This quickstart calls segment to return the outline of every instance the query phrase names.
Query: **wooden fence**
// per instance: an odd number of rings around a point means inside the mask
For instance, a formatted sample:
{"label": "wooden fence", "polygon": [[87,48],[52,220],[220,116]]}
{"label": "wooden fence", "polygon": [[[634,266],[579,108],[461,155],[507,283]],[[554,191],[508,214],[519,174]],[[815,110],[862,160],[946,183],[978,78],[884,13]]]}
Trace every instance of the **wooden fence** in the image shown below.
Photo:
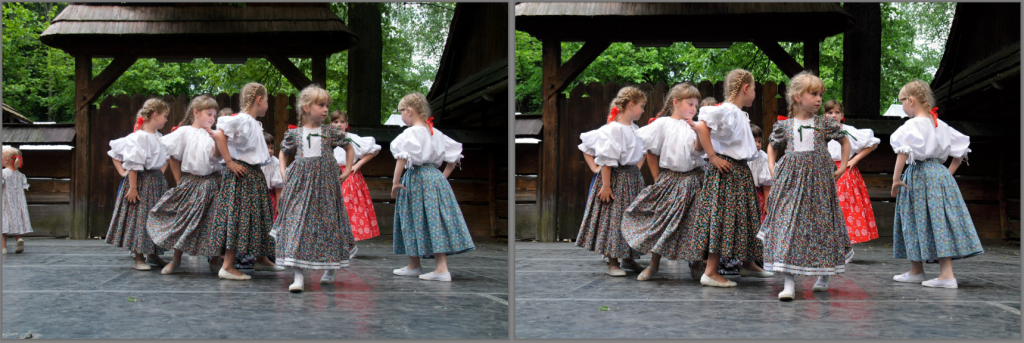
{"label": "wooden fence", "polygon": [[[560,161],[557,240],[572,240],[576,238],[586,204],[587,193],[592,175],[577,147],[580,133],[595,129],[605,124],[609,104],[621,86],[615,83],[599,84],[577,85],[568,98],[560,97],[558,102],[560,117],[560,136],[565,137],[557,147],[547,147],[543,141],[538,144],[516,144],[516,239],[530,239],[537,238],[538,214],[538,182],[542,149],[558,149]],[[979,136],[972,136],[970,164],[961,166],[955,177],[970,211],[980,237],[988,241],[996,240],[1019,239],[1020,205],[1020,152],[1017,137]],[[892,230],[895,201],[889,193],[896,156],[889,145],[889,134],[903,122],[898,118],[860,119],[847,121],[855,127],[875,129],[876,135],[882,141],[875,151],[858,164],[867,185],[881,236],[892,236]],[[768,134],[775,123],[778,115],[788,115],[785,97],[785,84],[768,83],[756,85],[756,98],[752,107],[745,108],[754,124],[761,126],[765,132],[763,146],[766,150]],[[670,85],[663,83],[653,84],[644,83],[637,86],[649,95],[643,116],[636,122],[640,126],[645,125],[650,117],[660,110]],[[724,100],[722,82],[714,83],[703,81],[697,85],[704,98],[710,94],[720,102]],[[642,169],[646,185],[654,183],[649,171],[646,167]],[[958,129],[971,123],[949,122]]]}
{"label": "wooden fence", "polygon": [[[507,168],[507,149],[479,144],[464,144],[464,157],[461,169],[457,168],[450,176],[450,182],[474,238],[507,237],[507,192],[498,192],[499,183],[507,178],[504,173]],[[89,237],[104,236],[111,220],[117,189],[121,180],[107,155],[110,140],[122,137],[132,132],[135,115],[145,100],[155,96],[131,95],[105,98],[97,108],[90,108],[90,145],[91,191],[89,195]],[[371,193],[381,233],[388,236],[392,233],[394,206],[390,194],[395,161],[389,150],[389,141],[377,141],[383,148],[379,155],[361,169]],[[295,104],[295,96],[280,94],[269,99],[269,108],[265,116],[257,119],[262,123],[264,130],[274,135],[277,149],[288,125],[297,123],[297,115],[291,104]],[[168,123],[160,132],[167,134],[183,117],[184,111],[191,99],[184,95],[174,96],[166,95],[161,98],[171,106],[171,114]],[[221,93],[215,97],[221,108],[229,107],[238,112],[238,95],[229,95]],[[169,169],[166,173],[169,188],[176,185]],[[359,133],[359,128],[353,128],[354,133]]]}
{"label": "wooden fence", "polygon": [[69,235],[71,218],[71,184],[73,156],[73,150],[21,150],[25,160],[24,167],[19,171],[26,175],[30,187],[26,194],[26,200],[33,232],[25,236],[44,236],[63,237]]}

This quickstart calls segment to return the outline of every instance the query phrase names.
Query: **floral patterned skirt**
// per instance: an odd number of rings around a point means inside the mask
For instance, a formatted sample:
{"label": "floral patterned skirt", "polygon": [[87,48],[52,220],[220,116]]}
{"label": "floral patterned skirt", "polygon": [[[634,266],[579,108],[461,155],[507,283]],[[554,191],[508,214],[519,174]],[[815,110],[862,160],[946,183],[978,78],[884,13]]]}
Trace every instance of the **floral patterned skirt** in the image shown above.
{"label": "floral patterned skirt", "polygon": [[125,198],[129,190],[129,177],[124,177],[119,188],[111,223],[105,238],[105,242],[135,253],[150,254],[162,254],[164,250],[155,244],[148,233],[147,226],[149,211],[157,202],[167,189],[166,179],[163,173],[159,169],[137,172],[136,188],[140,199],[134,203],[129,203]]}
{"label": "floral patterned skirt", "polygon": [[279,215],[275,221],[271,234],[276,240],[276,264],[283,266],[289,266],[307,269],[342,269],[342,260],[347,260],[354,241],[349,219],[341,195],[341,186],[338,180],[339,172],[333,158],[326,156],[299,158],[291,165],[286,178],[286,185],[279,201]]}
{"label": "floral patterned skirt", "polygon": [[611,168],[611,186],[613,199],[608,202],[602,202],[598,195],[604,181],[598,176],[592,184],[590,189],[583,220],[575,244],[590,251],[614,258],[639,258],[642,254],[627,243],[622,231],[624,214],[627,208],[644,188],[644,180],[638,167],[633,165]]}
{"label": "floral patterned skirt", "polygon": [[[847,231],[853,244],[862,243],[879,237],[873,210],[871,206],[871,202],[865,182],[858,168],[855,166],[847,169],[837,182],[838,197],[847,225]],[[842,161],[835,161],[837,169]]]}
{"label": "floral patterned skirt", "polygon": [[759,226],[759,207],[754,189],[752,174],[746,162],[736,160],[720,154],[719,157],[730,163],[732,170],[728,173],[722,173],[710,164],[705,169],[703,187],[693,206],[694,221],[688,234],[682,258],[688,261],[696,261],[705,259],[709,253],[718,253],[722,259],[757,260],[762,256],[762,243],[756,239],[757,230]]}
{"label": "floral patterned skirt", "polygon": [[451,255],[467,252],[476,249],[460,208],[449,183],[441,171],[431,164],[424,164],[406,170],[401,180],[404,190],[400,190],[396,200],[394,220],[394,253],[428,259],[434,258],[433,254],[440,253]]}
{"label": "floral patterned skirt", "polygon": [[199,176],[187,173],[183,173],[179,184],[174,188],[167,190],[150,211],[147,225],[148,231],[154,243],[164,249],[177,249],[194,256],[200,255],[204,256],[219,254],[220,247],[218,238],[220,235],[214,231],[209,213],[210,207],[218,191],[221,175],[214,173],[204,176]]}
{"label": "floral patterned skirt", "polygon": [[229,168],[221,172],[220,190],[217,195],[211,208],[214,231],[218,232],[220,251],[217,255],[222,255],[225,249],[235,249],[238,257],[248,253],[257,256],[270,256],[274,254],[274,241],[269,235],[272,217],[272,208],[267,191],[266,180],[261,168],[241,161],[234,161],[247,169],[245,175],[238,177]]}
{"label": "floral patterned skirt", "polygon": [[829,155],[821,151],[787,152],[777,165],[773,188],[767,199],[767,214],[757,238],[764,240],[764,269],[770,271],[806,275],[834,275],[844,273],[846,264],[854,257],[844,217],[838,199],[833,173],[836,169]]}
{"label": "floral patterned skirt", "polygon": [[894,257],[914,261],[937,262],[937,258],[948,257],[957,259],[975,256],[983,253],[983,249],[969,213],[957,184],[947,167],[943,166],[938,159],[929,159],[909,165],[903,173],[902,180],[908,187],[901,189],[896,200],[896,210],[894,222]]}
{"label": "floral patterned skirt", "polygon": [[[353,235],[356,241],[369,239],[380,235],[377,218],[373,207],[373,203],[365,180],[361,172],[357,170],[351,174],[342,184],[342,195],[344,199],[344,203],[350,220]],[[344,172],[346,166],[341,166],[341,171]]]}
{"label": "floral patterned skirt", "polygon": [[682,253],[685,234],[688,229],[687,224],[693,222],[690,214],[693,202],[702,187],[703,177],[703,170],[698,168],[685,172],[678,172],[662,168],[656,183],[643,189],[626,209],[622,222],[622,233],[629,246],[642,254],[656,253],[670,260],[677,260]]}

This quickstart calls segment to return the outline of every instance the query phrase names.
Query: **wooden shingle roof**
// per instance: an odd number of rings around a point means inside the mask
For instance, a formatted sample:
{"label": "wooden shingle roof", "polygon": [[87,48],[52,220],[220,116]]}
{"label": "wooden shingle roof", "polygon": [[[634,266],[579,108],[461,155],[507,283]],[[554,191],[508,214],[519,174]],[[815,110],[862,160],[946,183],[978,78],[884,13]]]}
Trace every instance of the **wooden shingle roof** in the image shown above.
{"label": "wooden shingle roof", "polygon": [[134,4],[87,3],[68,5],[39,37],[43,43],[73,53],[80,52],[99,57],[116,55],[118,50],[133,50],[143,57],[261,57],[269,51],[295,57],[302,57],[312,54],[329,54],[344,50],[356,44],[359,39],[325,3],[248,3],[245,7],[211,3]]}
{"label": "wooden shingle roof", "polygon": [[16,110],[5,102],[2,102],[2,110],[4,122],[19,123],[32,124],[33,122],[26,117],[21,114]]}
{"label": "wooden shingle roof", "polygon": [[640,3],[532,2],[516,4],[516,30],[526,32],[540,39],[550,38],[567,41],[605,40],[615,42],[647,41],[652,42],[672,42],[676,41],[709,42],[726,41],[737,42],[758,39],[793,42],[824,38],[843,32],[854,25],[853,17],[837,3]]}

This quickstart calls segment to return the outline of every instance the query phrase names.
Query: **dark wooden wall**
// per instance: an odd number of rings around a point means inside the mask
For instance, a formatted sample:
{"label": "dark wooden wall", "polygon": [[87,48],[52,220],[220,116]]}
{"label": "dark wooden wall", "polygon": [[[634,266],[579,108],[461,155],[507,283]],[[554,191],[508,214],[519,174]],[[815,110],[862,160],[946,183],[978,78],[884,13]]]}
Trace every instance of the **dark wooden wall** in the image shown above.
{"label": "dark wooden wall", "polygon": [[[602,84],[594,83],[573,88],[569,98],[561,98],[558,104],[560,113],[565,113],[559,119],[560,137],[567,137],[559,147],[548,147],[543,144],[516,144],[516,239],[535,239],[538,225],[537,187],[540,176],[540,149],[561,149],[558,209],[559,213],[557,240],[575,239],[585,209],[588,190],[592,175],[577,147],[580,133],[595,129],[606,123],[608,105],[620,86],[614,83]],[[1011,239],[1019,239],[1020,203],[1020,155],[1018,137],[1005,137],[980,134],[972,137],[969,165],[962,165],[955,176],[980,237],[987,241]],[[850,122],[854,127],[875,129],[876,135],[882,142],[875,151],[858,164],[867,185],[881,236],[892,236],[895,201],[889,194],[896,156],[889,145],[890,129],[903,123],[900,118],[885,118]],[[762,148],[766,150],[767,136],[779,115],[788,115],[784,97],[775,98],[775,94],[785,94],[785,85],[769,82],[764,85],[757,85],[757,99],[752,107],[743,109],[750,114],[752,122],[766,129]],[[660,109],[669,86],[663,83],[651,85],[645,83],[638,86],[648,94],[648,101],[643,116],[636,122],[641,127]],[[697,84],[702,94],[713,94],[720,102],[723,98],[721,84],[704,81]],[[647,185],[654,183],[648,170],[645,166],[642,170]],[[951,122],[954,129],[970,123]]]}
{"label": "dark wooden wall", "polygon": [[33,233],[25,236],[44,236],[63,237],[69,235],[71,218],[71,179],[73,172],[73,150],[21,150],[24,158],[24,166],[20,171],[27,177],[30,188],[25,194]]}
{"label": "dark wooden wall", "polygon": [[[475,238],[507,237],[507,192],[496,191],[501,187],[507,171],[507,148],[484,145],[464,144],[462,167],[454,170],[449,179],[472,234]],[[89,237],[100,237],[105,235],[111,219],[118,186],[121,180],[107,155],[110,140],[122,137],[132,132],[135,114],[148,97],[140,95],[130,96],[122,95],[103,100],[98,108],[92,108],[90,144],[92,148],[90,165],[91,171],[92,192],[89,196]],[[393,173],[396,161],[390,154],[388,141],[377,141],[382,147],[381,153],[361,169],[369,187],[382,234],[388,235],[392,233],[394,206],[390,194]],[[266,131],[273,133],[278,147],[288,124],[297,124],[295,109],[289,109],[287,104],[294,103],[294,96],[279,95],[269,98],[269,109],[264,117],[258,118]],[[166,95],[161,98],[171,106],[171,117],[161,132],[167,134],[182,117],[190,99],[183,95],[176,96]],[[238,95],[219,94],[215,97],[220,105],[238,110]],[[166,173],[169,188],[175,185],[169,169]]]}

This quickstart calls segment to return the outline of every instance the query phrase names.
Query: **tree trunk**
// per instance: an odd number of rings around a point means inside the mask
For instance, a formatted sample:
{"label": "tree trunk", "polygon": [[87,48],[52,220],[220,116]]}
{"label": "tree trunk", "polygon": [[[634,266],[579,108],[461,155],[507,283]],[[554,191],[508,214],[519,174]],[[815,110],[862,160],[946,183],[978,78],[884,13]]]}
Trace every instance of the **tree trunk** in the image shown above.
{"label": "tree trunk", "polygon": [[381,100],[382,96],[382,15],[377,3],[349,3],[348,20],[348,26],[359,38],[358,44],[348,50],[348,77],[347,110],[350,124],[354,126],[377,126],[382,124]]}
{"label": "tree trunk", "polygon": [[844,33],[843,52],[843,87],[844,113],[846,117],[875,117],[881,114],[879,98],[895,97],[895,94],[880,94],[881,88],[881,68],[880,64],[881,56],[881,11],[879,3],[844,3],[844,9],[854,17],[855,26]]}

